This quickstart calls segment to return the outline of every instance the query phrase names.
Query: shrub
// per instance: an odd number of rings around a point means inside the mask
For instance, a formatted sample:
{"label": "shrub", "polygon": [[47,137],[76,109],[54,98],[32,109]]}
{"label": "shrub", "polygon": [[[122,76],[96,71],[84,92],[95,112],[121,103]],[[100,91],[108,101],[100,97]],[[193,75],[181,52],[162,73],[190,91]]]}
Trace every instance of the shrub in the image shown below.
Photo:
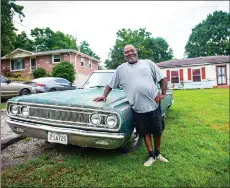
{"label": "shrub", "polygon": [[14,73],[13,76],[14,78],[18,78],[22,76],[21,75],[20,73]]}
{"label": "shrub", "polygon": [[69,63],[70,62],[63,61],[56,65],[55,66],[53,69],[52,76],[57,77],[61,77],[66,79],[72,83],[75,79],[75,73],[73,64]]}
{"label": "shrub", "polygon": [[34,70],[33,73],[33,77],[36,78],[45,77],[46,75],[47,74],[45,69],[43,68],[38,68]]}

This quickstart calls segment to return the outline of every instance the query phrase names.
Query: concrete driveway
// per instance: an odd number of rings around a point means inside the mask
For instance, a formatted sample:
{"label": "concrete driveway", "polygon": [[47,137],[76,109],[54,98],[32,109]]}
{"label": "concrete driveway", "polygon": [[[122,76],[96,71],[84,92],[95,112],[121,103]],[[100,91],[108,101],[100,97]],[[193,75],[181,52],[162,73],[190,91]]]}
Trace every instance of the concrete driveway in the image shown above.
{"label": "concrete driveway", "polygon": [[7,119],[9,119],[7,115],[6,114],[6,110],[1,110],[1,150],[2,150],[7,147],[7,146],[16,142],[22,138],[22,136],[14,133],[10,128],[8,124],[6,122]]}

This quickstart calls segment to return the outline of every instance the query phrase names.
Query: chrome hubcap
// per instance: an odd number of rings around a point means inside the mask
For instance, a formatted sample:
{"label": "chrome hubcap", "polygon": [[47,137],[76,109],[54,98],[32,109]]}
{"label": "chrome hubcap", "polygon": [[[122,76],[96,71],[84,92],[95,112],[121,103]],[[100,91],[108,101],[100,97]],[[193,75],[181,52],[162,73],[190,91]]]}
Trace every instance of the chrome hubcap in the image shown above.
{"label": "chrome hubcap", "polygon": [[136,132],[136,128],[135,127],[130,138],[129,143],[130,145],[134,147],[138,142],[139,138],[139,134]]}

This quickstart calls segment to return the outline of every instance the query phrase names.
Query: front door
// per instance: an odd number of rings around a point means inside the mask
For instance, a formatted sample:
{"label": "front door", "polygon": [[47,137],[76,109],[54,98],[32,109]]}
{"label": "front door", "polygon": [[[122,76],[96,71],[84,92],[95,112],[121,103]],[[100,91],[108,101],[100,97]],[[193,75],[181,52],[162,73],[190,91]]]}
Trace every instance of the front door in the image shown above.
{"label": "front door", "polygon": [[217,84],[220,85],[226,85],[227,83],[227,76],[226,69],[226,65],[222,65],[224,66],[217,66]]}
{"label": "front door", "polygon": [[31,60],[31,72],[32,72],[37,68],[36,59],[34,58],[32,59]]}

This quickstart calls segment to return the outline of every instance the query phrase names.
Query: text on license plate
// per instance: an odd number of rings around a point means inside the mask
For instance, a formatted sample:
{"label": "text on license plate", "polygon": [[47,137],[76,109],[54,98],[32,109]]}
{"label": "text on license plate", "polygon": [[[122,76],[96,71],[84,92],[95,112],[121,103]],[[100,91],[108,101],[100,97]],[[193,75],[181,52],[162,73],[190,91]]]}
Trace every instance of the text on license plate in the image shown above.
{"label": "text on license plate", "polygon": [[52,132],[48,132],[48,142],[59,143],[63,144],[67,144],[68,142],[68,138],[67,134],[58,133]]}

